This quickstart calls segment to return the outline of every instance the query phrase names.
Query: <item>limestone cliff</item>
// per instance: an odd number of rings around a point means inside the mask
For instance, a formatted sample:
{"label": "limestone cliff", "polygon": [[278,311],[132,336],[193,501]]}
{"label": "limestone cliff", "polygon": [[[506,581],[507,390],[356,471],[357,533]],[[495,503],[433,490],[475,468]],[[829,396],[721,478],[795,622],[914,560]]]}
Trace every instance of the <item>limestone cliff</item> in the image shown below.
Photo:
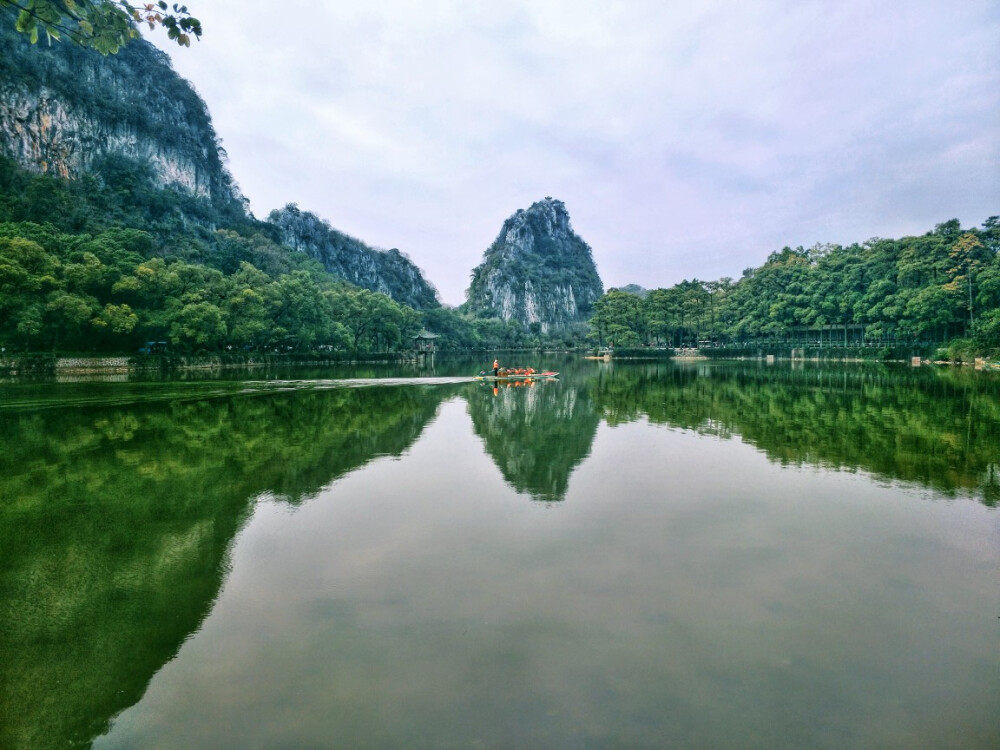
{"label": "limestone cliff", "polygon": [[30,44],[25,35],[14,32],[8,9],[0,9],[0,153],[30,170],[74,178],[86,173],[100,173],[102,162],[109,157],[123,157],[149,166],[159,186],[173,186],[209,199],[219,207],[243,201],[223,163],[224,156],[205,105],[192,86],[173,70],[167,56],[142,39],[132,42],[115,55],[104,56],[67,42]]}
{"label": "limestone cliff", "polygon": [[466,305],[469,312],[478,317],[496,317],[506,320],[516,320],[526,326],[538,324],[542,332],[556,330],[589,317],[594,303],[603,293],[603,286],[592,257],[591,249],[571,228],[568,212],[561,201],[547,197],[524,210],[519,210],[505,221],[498,237],[485,253],[483,262],[474,271]]}
{"label": "limestone cliff", "polygon": [[303,252],[322,263],[325,269],[355,285],[388,295],[395,301],[417,309],[440,307],[435,289],[426,280],[418,267],[397,249],[385,250],[374,249],[359,240],[333,229],[329,224],[310,212],[303,212],[294,204],[288,204],[283,209],[271,211],[267,221],[278,229],[280,241],[295,250]]}

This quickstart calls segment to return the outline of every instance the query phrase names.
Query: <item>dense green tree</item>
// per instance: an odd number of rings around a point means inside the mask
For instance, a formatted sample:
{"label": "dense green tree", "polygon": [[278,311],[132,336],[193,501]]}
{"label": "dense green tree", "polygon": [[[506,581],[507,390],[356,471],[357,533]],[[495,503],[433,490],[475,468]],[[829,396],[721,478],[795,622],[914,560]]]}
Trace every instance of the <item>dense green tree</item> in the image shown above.
{"label": "dense green tree", "polygon": [[21,348],[116,351],[135,349],[144,341],[170,341],[176,349],[186,351],[227,349],[301,351],[355,348],[366,352],[404,349],[422,322],[419,313],[381,294],[348,286],[318,269],[313,261],[273,277],[244,260],[232,274],[175,257],[142,258],[141,252],[150,251],[150,235],[132,230],[109,230],[96,235],[63,235],[44,226],[32,224],[0,224],[0,341]]}
{"label": "dense green tree", "polygon": [[240,263],[239,270],[228,279],[229,289],[223,307],[228,324],[230,342],[240,349],[257,349],[268,345],[270,336],[270,309],[274,306],[277,292],[271,279],[261,271],[245,261]]}
{"label": "dense green tree", "polygon": [[950,291],[961,291],[963,286],[968,294],[968,313],[969,329],[974,328],[974,301],[973,290],[975,278],[980,270],[989,260],[989,254],[984,244],[974,234],[965,233],[954,243],[949,253],[950,258],[954,264],[950,270],[951,280],[944,286]]}
{"label": "dense green tree", "polygon": [[127,304],[107,304],[104,308],[92,321],[93,325],[99,329],[106,329],[115,334],[128,334],[138,325],[138,318]]}
{"label": "dense green tree", "polygon": [[37,243],[29,239],[0,237],[0,336],[26,348],[33,339],[41,334],[43,327],[43,300],[45,295],[58,287],[57,273],[60,264],[57,259],[47,252]]}
{"label": "dense green tree", "polygon": [[441,336],[440,347],[450,349],[464,349],[475,348],[479,346],[479,341],[472,321],[455,310],[444,307],[439,307],[421,311],[422,326],[432,332]]}
{"label": "dense green tree", "polygon": [[647,309],[647,325],[651,335],[658,343],[666,343],[672,346],[680,346],[681,340],[681,301],[682,293],[679,287],[675,286],[669,289],[655,289],[649,292],[645,299],[645,305]]}
{"label": "dense green tree", "polygon": [[872,342],[901,341],[942,342],[957,337],[974,335],[980,346],[996,347],[1000,341],[1000,316],[994,313],[1000,303],[1000,219],[991,216],[980,229],[963,230],[957,220],[946,221],[924,235],[893,240],[874,238],[861,245],[818,245],[808,250],[787,247],[770,255],[760,268],[747,268],[739,280],[723,279],[718,282],[684,281],[669,288],[650,290],[644,299],[644,318],[628,313],[635,305],[613,289],[598,302],[591,323],[591,337],[599,341],[667,343],[673,346],[694,345],[705,340],[733,344],[757,341],[795,341],[856,342],[861,336]]}
{"label": "dense green tree", "polygon": [[622,347],[634,346],[645,342],[647,334],[647,319],[643,300],[636,295],[616,289],[611,289],[595,302],[591,324],[599,345],[616,345]]}
{"label": "dense green tree", "polygon": [[84,325],[88,323],[98,310],[97,300],[92,297],[75,294],[60,290],[51,293],[48,297],[46,303],[46,319],[51,331],[50,335],[53,349],[57,349],[64,336],[71,341],[79,341]]}
{"label": "dense green tree", "polygon": [[383,309],[386,305],[386,301],[392,302],[387,296],[365,289],[361,289],[347,294],[346,298],[340,303],[346,325],[352,331],[352,340],[351,345],[353,349],[359,351],[371,346],[373,341],[377,338],[379,325],[386,317]]}
{"label": "dense green tree", "polygon": [[201,301],[187,304],[180,308],[172,317],[170,328],[170,339],[173,344],[185,349],[218,348],[225,339],[227,328],[224,316],[220,308],[209,302]]}

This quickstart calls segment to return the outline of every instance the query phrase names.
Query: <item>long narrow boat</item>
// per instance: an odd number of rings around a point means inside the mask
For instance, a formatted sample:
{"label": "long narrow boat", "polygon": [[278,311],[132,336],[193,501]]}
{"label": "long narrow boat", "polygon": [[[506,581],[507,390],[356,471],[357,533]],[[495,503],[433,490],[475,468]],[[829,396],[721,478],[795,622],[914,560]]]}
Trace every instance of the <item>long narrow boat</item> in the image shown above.
{"label": "long narrow boat", "polygon": [[475,379],[483,381],[503,381],[522,380],[551,379],[556,377],[560,374],[554,371],[536,372],[528,374],[524,373],[519,374],[513,373],[502,374],[494,376],[492,373],[483,371]]}

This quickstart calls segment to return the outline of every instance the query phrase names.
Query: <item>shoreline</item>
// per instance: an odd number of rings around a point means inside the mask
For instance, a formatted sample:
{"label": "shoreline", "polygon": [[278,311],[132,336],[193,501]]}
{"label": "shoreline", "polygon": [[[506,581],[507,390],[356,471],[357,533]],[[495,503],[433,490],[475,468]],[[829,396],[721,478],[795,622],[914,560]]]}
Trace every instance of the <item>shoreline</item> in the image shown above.
{"label": "shoreline", "polygon": [[[408,354],[384,354],[370,356],[332,357],[297,355],[184,355],[96,356],[92,357],[43,355],[26,355],[0,358],[0,378],[38,377],[73,378],[87,376],[126,376],[131,374],[289,367],[417,363],[421,358]],[[847,363],[882,362],[899,364],[908,362],[914,366],[972,367],[977,370],[1000,371],[1000,362],[978,358],[971,362],[931,359],[923,357],[878,359],[847,355],[839,357],[729,354],[717,356],[689,351],[667,357],[646,357],[629,354],[596,357],[584,355],[583,359],[603,362],[626,361],[675,361],[682,363],[713,361],[756,361],[771,364],[778,362]]]}
{"label": "shoreline", "polygon": [[96,356],[92,357],[45,355],[6,356],[0,359],[0,377],[69,376],[98,375],[124,375],[136,373],[156,373],[160,372],[310,366],[346,365],[417,362],[417,357],[396,354],[386,355],[340,357],[271,355],[184,355]]}

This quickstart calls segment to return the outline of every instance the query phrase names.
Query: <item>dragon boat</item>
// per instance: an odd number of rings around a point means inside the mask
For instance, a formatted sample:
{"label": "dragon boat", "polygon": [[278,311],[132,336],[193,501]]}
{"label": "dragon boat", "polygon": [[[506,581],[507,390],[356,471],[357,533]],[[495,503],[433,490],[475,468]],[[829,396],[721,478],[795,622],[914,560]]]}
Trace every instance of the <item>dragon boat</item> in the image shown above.
{"label": "dragon boat", "polygon": [[560,373],[553,371],[546,371],[542,372],[536,371],[530,368],[525,369],[517,368],[501,368],[495,376],[492,371],[481,371],[476,378],[477,380],[490,381],[530,380],[543,379],[549,379],[557,377]]}

